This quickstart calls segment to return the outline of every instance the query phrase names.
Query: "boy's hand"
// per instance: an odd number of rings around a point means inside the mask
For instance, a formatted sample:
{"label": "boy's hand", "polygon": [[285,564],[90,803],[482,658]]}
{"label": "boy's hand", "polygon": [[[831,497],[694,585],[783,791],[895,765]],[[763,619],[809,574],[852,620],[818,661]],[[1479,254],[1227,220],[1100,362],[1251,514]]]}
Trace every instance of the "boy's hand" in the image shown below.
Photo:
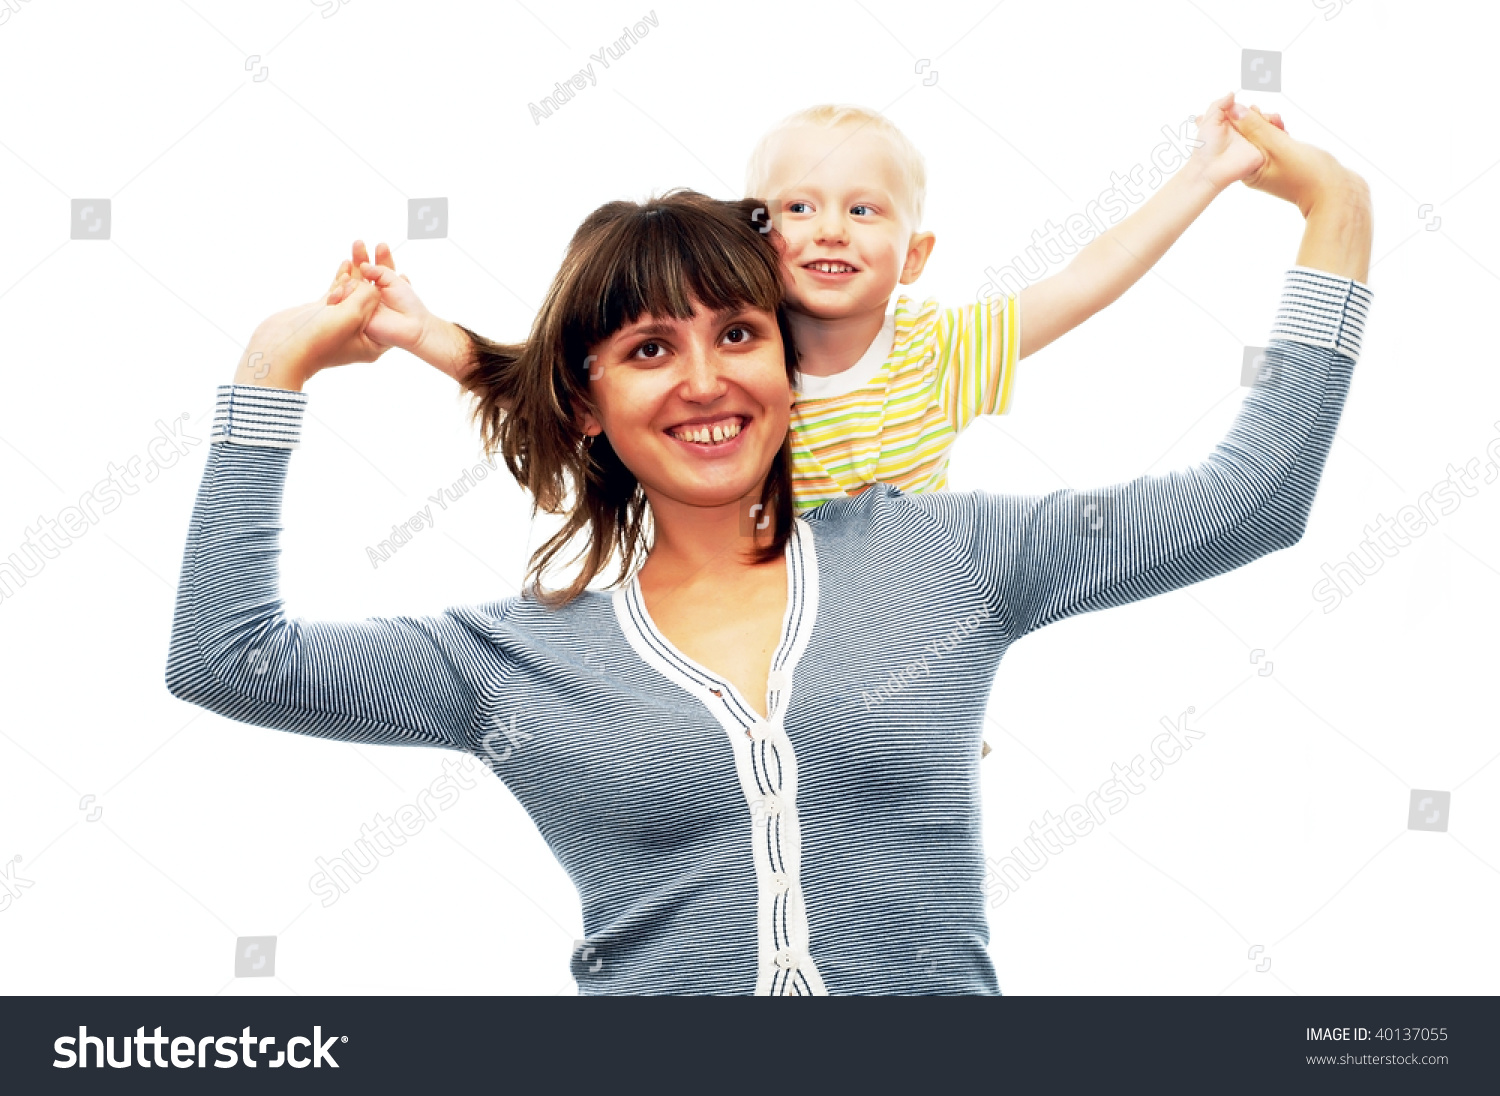
{"label": "boy's hand", "polygon": [[[1221,189],[1255,174],[1265,164],[1265,153],[1246,138],[1232,125],[1230,111],[1245,109],[1234,104],[1234,91],[1209,104],[1204,114],[1197,117],[1197,139],[1203,143],[1196,149],[1188,162],[1203,179],[1216,189]],[[1279,114],[1264,116],[1273,126],[1285,130]]]}
{"label": "boy's hand", "polygon": [[[384,242],[378,243],[373,264],[362,239],[353,243],[351,259],[340,266],[340,272],[355,278],[363,277],[379,290],[379,302],[364,332],[365,337],[382,348],[394,347],[405,350],[451,376],[457,377],[469,351],[468,340],[450,324],[433,315],[425,306],[412,288],[407,275],[395,273],[392,251]],[[353,285],[343,288],[346,294]]]}
{"label": "boy's hand", "polygon": [[[363,240],[355,240],[352,249],[352,260],[347,266],[353,276],[363,275],[380,289],[380,302],[365,331],[366,337],[379,345],[398,348],[415,353],[433,319],[412,288],[406,275],[395,275],[392,252],[385,242],[377,244],[375,260],[372,264]],[[390,276],[382,279],[376,272],[377,268],[384,268]]]}

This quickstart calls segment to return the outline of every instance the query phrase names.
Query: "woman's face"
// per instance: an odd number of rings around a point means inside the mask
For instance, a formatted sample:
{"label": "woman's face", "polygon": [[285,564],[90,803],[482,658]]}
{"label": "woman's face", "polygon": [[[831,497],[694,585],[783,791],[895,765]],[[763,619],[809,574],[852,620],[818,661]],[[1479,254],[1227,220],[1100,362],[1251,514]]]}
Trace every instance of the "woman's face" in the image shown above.
{"label": "woman's face", "polygon": [[787,433],[792,397],[776,315],[747,305],[716,314],[696,303],[689,320],[643,315],[592,349],[587,363],[596,413],[582,416],[587,434],[605,433],[616,454],[639,481],[655,509],[666,498],[688,506],[719,507],[759,501],[762,485]]}

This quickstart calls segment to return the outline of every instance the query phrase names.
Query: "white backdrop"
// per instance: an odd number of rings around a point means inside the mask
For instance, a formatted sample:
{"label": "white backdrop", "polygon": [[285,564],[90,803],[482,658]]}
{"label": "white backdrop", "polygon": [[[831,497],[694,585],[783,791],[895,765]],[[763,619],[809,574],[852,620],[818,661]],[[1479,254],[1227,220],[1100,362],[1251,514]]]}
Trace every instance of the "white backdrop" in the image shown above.
{"label": "white backdrop", "polygon": [[[1279,51],[1280,92],[1240,92],[1367,178],[1375,198],[1374,318],[1306,538],[1293,548],[1190,590],[1057,625],[1017,646],[997,675],[982,767],[987,852],[998,858],[1150,748],[1165,719],[1202,735],[1103,825],[1057,855],[991,910],[992,952],[1004,993],[1465,994],[1500,990],[1500,743],[1494,709],[1494,618],[1500,603],[1500,486],[1481,482],[1327,611],[1313,589],[1385,517],[1393,517],[1500,439],[1500,393],[1489,308],[1500,282],[1500,137],[1484,87],[1500,22],[1491,5],[1285,0],[1272,3],[779,3],[403,4],[385,0],[0,1],[0,386],[0,561],[132,457],[169,462],[18,586],[0,580],[0,992],[73,994],[562,993],[581,922],[575,891],[517,803],[488,773],[329,906],[308,887],[319,859],[342,855],[374,818],[412,802],[460,757],[429,749],[352,746],[230,722],[170,697],[163,680],[175,586],[214,401],[258,320],[324,289],[353,239],[386,240],[432,310],[500,338],[523,336],[573,227],[599,202],[682,186],[737,197],[746,156],[764,127],[813,101],[851,101],[886,111],[926,153],[936,252],[918,291],[959,303],[1051,220],[1061,224],[1219,94],[1241,87],[1242,49]],[[1201,460],[1238,408],[1243,347],[1263,344],[1302,226],[1293,208],[1236,184],[1123,300],[1022,365],[1012,414],[975,424],[954,451],[952,487],[1028,491],[1101,485]],[[326,619],[437,611],[513,593],[540,532],[515,484],[493,474],[378,569],[364,551],[478,461],[478,441],[452,383],[405,354],[319,375],[287,488],[281,574],[290,613]],[[647,32],[549,117],[536,121],[530,107],[639,21]],[[445,237],[407,240],[410,200],[446,198]],[[235,976],[242,937],[275,937],[274,976]],[[147,447],[174,424],[199,444]]]}

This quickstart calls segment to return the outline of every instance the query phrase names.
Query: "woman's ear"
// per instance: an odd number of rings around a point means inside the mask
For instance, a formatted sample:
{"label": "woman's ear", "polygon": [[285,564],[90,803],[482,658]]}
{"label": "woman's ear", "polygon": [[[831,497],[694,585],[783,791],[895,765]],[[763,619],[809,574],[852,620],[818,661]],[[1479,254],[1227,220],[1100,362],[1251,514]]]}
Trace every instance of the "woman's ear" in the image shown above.
{"label": "woman's ear", "polygon": [[581,408],[576,415],[576,421],[579,428],[585,435],[597,436],[603,432],[602,426],[590,410]]}

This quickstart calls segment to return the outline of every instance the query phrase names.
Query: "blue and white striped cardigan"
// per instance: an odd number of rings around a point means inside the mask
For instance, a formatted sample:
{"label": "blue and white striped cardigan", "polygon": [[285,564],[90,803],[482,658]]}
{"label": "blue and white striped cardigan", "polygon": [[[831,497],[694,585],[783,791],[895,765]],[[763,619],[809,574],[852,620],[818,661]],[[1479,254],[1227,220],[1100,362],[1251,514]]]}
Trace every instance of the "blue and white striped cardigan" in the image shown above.
{"label": "blue and white striped cardigan", "polygon": [[1064,617],[1133,601],[1225,572],[1299,540],[1339,418],[1372,295],[1367,285],[1309,269],[1289,270],[1261,382],[1248,390],[1232,430],[1201,465],[1095,491],[1023,496],[979,492],[908,495],[883,484],[800,517],[787,550],[789,598],[762,721],[733,685],[676,651],[648,617],[637,583],[587,594],[557,612],[516,596],[421,617],[374,618],[351,624],[287,618],[278,591],[280,499],[292,448],[297,448],[307,394],[254,386],[222,385],[209,456],[189,527],[165,677],[171,694],[243,722],[347,741],[460,749],[483,759],[523,805],[577,886],[588,944],[571,962],[583,994],[998,994],[988,946],[978,769],[982,722],[1000,658],[1019,637]]}

